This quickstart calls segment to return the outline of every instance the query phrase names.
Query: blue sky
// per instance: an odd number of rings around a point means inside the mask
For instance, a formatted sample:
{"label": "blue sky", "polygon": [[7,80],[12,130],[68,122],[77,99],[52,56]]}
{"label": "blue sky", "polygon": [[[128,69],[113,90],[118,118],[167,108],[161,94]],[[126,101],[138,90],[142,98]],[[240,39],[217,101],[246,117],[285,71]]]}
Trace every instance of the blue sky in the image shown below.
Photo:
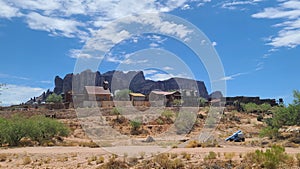
{"label": "blue sky", "polygon": [[[226,82],[226,95],[231,96],[241,95],[252,96],[259,96],[263,98],[284,98],[287,103],[292,101],[292,91],[296,89],[300,90],[300,81],[298,77],[300,58],[300,0],[176,0],[167,0],[163,1],[151,0],[102,0],[98,1],[94,0],[0,0],[0,83],[7,84],[2,93],[0,100],[4,105],[20,103],[40,94],[49,88],[53,89],[54,84],[53,80],[56,75],[63,77],[65,74],[73,72],[80,59],[101,60],[101,64],[98,68],[102,73],[112,69],[127,70],[140,70],[143,65],[152,65],[145,70],[148,79],[161,80],[175,76],[193,78],[204,81],[210,93],[213,83],[217,81]],[[155,18],[157,13],[170,14],[181,18],[192,24],[203,32],[210,41],[210,45],[214,47],[224,68],[224,77],[217,79],[210,79],[210,72],[184,42],[184,38],[188,31],[178,24],[160,31],[165,34],[155,32],[139,35],[132,35],[125,31],[116,31],[114,21],[145,13],[152,13]],[[83,53],[95,45],[93,39],[98,36],[102,36],[114,42],[111,48],[106,48],[105,54],[101,55],[94,53],[87,54]],[[170,35],[175,31],[182,41],[174,39]],[[142,21],[146,22],[154,18],[149,17]],[[103,44],[96,43],[100,49]]]}

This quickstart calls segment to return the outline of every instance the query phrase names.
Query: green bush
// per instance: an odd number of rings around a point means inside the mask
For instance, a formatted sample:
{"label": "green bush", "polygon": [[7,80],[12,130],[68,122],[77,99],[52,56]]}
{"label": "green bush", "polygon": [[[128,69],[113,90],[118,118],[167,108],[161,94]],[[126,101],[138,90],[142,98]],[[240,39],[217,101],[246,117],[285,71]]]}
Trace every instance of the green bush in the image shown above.
{"label": "green bush", "polygon": [[278,128],[275,128],[268,126],[264,128],[260,131],[260,136],[263,137],[268,137],[271,139],[275,138],[274,139],[278,138],[279,134]]}
{"label": "green bush", "polygon": [[53,119],[51,119],[41,116],[34,116],[29,118],[20,116],[21,115],[16,115],[9,119],[6,119],[0,118],[0,143],[3,144],[8,144],[11,146],[16,146],[20,145],[20,140],[23,138],[28,138],[33,141],[36,141],[41,144],[46,141],[50,140],[56,136],[67,136],[69,133],[69,129],[61,123]]}
{"label": "green bush", "polygon": [[206,160],[212,160],[217,158],[217,154],[215,152],[211,151],[210,151],[208,155],[203,159]]}
{"label": "green bush", "polygon": [[284,168],[289,168],[292,164],[289,163],[292,161],[292,157],[288,156],[285,152],[285,148],[280,146],[276,146],[276,145],[265,151],[265,152],[261,150],[256,150],[255,152],[249,153],[246,155],[243,161],[244,163],[253,165],[254,163],[257,167],[258,168],[263,168],[274,169],[283,167]]}
{"label": "green bush", "polygon": [[53,103],[61,103],[63,98],[62,97],[61,95],[58,95],[54,93],[50,95],[49,95],[46,100],[46,102]]}
{"label": "green bush", "polygon": [[138,135],[139,133],[139,128],[140,128],[142,124],[143,123],[138,120],[133,120],[131,121],[130,122],[131,130],[131,134],[134,135]]}
{"label": "green bush", "polygon": [[286,107],[283,106],[277,107],[272,110],[273,117],[265,120],[267,127],[262,130],[261,133],[262,136],[268,136],[272,138],[276,138],[279,136],[278,129],[284,126],[300,125],[300,92],[298,91],[294,91],[294,102]]}
{"label": "green bush", "polygon": [[161,115],[163,117],[168,118],[166,119],[171,119],[174,115],[175,113],[173,111],[169,110],[164,110]]}
{"label": "green bush", "polygon": [[114,107],[111,111],[111,114],[114,115],[120,115],[122,111],[122,110],[123,109],[119,108]]}
{"label": "green bush", "polygon": [[179,99],[175,99],[174,101],[173,99],[173,106],[181,106],[183,103],[183,101]]}

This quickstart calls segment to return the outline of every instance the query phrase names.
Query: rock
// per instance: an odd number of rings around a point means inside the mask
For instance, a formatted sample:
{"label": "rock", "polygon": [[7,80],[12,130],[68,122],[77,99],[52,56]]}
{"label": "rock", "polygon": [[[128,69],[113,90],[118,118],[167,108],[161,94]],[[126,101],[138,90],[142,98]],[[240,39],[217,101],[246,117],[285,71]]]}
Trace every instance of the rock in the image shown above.
{"label": "rock", "polygon": [[147,136],[146,140],[144,141],[148,143],[156,141],[153,139],[154,138],[150,136],[150,135],[148,136]]}
{"label": "rock", "polygon": [[77,74],[67,74],[63,79],[57,76],[55,78],[55,87],[54,92],[58,94],[62,92],[65,93],[72,90],[77,93],[84,93],[84,86],[93,85],[98,86],[102,86],[103,81],[108,81],[110,90],[113,94],[116,90],[129,89],[132,91],[145,94],[149,94],[151,91],[156,89],[166,91],[183,89],[184,90],[194,91],[193,93],[204,98],[208,98],[208,93],[204,82],[189,79],[181,78],[171,78],[167,80],[163,81],[158,81],[146,80],[143,71],[131,71],[127,72],[117,71],[110,71],[102,74],[98,71],[93,73],[90,69]]}
{"label": "rock", "polygon": [[222,92],[218,91],[216,91],[212,93],[209,95],[209,98],[213,99],[211,100],[216,99],[221,99],[223,96]]}
{"label": "rock", "polygon": [[54,80],[55,84],[54,93],[59,94],[61,94],[63,91],[63,79],[58,76],[56,76]]}

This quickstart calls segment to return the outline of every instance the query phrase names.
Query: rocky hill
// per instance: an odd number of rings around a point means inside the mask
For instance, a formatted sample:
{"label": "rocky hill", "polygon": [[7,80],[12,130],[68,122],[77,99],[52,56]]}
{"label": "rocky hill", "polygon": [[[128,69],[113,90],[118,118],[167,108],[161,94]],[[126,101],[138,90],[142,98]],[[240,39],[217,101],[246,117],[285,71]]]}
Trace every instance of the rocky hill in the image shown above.
{"label": "rocky hill", "polygon": [[77,74],[68,74],[63,78],[56,76],[55,79],[55,84],[54,93],[59,94],[67,92],[72,90],[77,93],[83,93],[84,86],[102,86],[103,81],[108,81],[112,93],[114,93],[116,90],[129,89],[134,92],[139,92],[145,94],[149,94],[151,91],[156,89],[165,91],[182,89],[191,92],[196,93],[196,95],[201,97],[208,98],[209,96],[205,85],[203,81],[197,81],[189,79],[181,78],[172,78],[167,80],[161,81],[154,81],[145,79],[144,73],[141,71],[131,71],[127,72],[117,71],[110,71],[102,74],[98,71],[94,72],[87,70]]}

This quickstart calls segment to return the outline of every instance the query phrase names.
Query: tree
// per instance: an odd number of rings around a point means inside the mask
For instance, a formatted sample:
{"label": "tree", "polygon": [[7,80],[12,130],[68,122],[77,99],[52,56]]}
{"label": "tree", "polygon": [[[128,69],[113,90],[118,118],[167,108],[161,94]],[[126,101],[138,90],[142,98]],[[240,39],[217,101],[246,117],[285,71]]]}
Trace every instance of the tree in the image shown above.
{"label": "tree", "polygon": [[129,99],[129,93],[131,93],[131,90],[127,89],[123,89],[123,90],[118,91],[115,96],[115,99],[121,101],[128,101]]}
{"label": "tree", "polygon": [[63,98],[62,97],[61,95],[58,95],[54,93],[50,95],[49,95],[46,100],[46,102],[59,103],[61,103]]}
{"label": "tree", "polygon": [[299,107],[300,103],[300,91],[296,90],[294,90],[293,93],[294,99],[293,103],[294,105],[298,105]]}
{"label": "tree", "polygon": [[268,126],[264,129],[261,132],[262,135],[271,137],[278,136],[278,130],[283,126],[289,126],[296,125],[300,125],[300,93],[298,90],[294,90],[296,91],[293,91],[294,98],[294,102],[286,107],[276,107],[273,113],[273,117],[270,119],[266,120],[266,122]]}

